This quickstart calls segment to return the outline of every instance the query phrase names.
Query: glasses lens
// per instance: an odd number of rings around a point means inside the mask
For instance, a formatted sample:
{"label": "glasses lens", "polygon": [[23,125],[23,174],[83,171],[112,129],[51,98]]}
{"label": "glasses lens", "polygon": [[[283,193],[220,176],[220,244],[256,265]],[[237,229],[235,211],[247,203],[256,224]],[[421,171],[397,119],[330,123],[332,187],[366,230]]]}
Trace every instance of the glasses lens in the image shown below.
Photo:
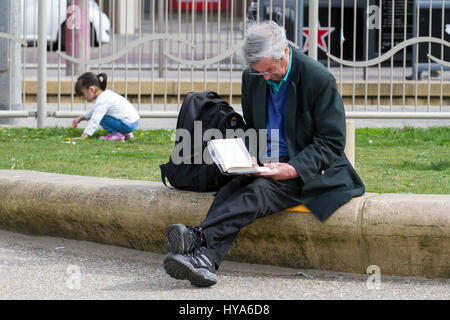
{"label": "glasses lens", "polygon": [[[251,75],[262,76],[271,75],[276,73],[276,71],[268,71],[266,72],[260,73],[255,70],[251,68],[250,67],[249,74]],[[273,67],[270,69],[268,70],[274,70],[274,69],[276,70],[277,67]]]}

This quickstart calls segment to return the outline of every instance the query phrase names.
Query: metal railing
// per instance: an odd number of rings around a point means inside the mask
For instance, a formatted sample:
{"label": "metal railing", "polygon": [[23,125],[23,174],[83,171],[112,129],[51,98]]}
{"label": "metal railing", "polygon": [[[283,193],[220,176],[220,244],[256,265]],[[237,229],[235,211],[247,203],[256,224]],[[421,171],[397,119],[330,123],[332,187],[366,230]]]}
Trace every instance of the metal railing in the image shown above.
{"label": "metal railing", "polygon": [[450,42],[450,14],[450,0],[321,0],[317,1],[299,0],[165,0],[0,0],[0,118],[37,116],[39,127],[44,126],[46,117],[74,117],[91,107],[74,95],[74,83],[81,72],[89,70],[95,73],[106,72],[109,78],[109,88],[125,96],[132,102],[143,117],[176,117],[184,97],[188,92],[208,89],[215,90],[235,106],[240,105],[240,84],[242,69],[236,54],[242,45],[248,22],[271,19],[284,26],[291,44],[323,63],[334,74],[343,97],[348,118],[397,118],[449,119],[450,91]]}

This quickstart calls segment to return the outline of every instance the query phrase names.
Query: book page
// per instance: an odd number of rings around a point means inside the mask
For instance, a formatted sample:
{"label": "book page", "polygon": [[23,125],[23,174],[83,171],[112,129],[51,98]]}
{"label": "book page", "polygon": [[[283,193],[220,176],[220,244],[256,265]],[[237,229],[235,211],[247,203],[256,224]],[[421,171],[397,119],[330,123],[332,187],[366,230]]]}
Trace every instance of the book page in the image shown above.
{"label": "book page", "polygon": [[216,155],[212,144],[209,142],[211,142],[210,140],[207,144],[207,147],[209,152],[212,159],[219,169],[222,174],[224,174],[225,173],[222,167],[222,163],[223,163],[221,159],[219,159],[217,155]]}
{"label": "book page", "polygon": [[272,169],[265,167],[250,167],[252,168],[246,167],[245,168],[239,167],[233,167],[228,170],[229,173],[233,173],[246,174],[259,173],[268,172]]}
{"label": "book page", "polygon": [[247,150],[243,141],[240,137],[235,139],[219,139],[211,140],[210,142],[214,151],[215,155],[221,164],[223,169],[227,171],[231,168],[235,167],[238,168],[252,168],[252,160],[250,155]]}

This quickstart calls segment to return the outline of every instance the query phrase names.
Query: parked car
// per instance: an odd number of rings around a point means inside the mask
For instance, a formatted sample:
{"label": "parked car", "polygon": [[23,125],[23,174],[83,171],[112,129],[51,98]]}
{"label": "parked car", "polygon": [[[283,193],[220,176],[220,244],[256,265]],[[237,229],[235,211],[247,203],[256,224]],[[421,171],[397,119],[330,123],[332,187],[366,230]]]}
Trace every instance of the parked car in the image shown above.
{"label": "parked car", "polygon": [[[65,50],[65,37],[67,10],[67,0],[48,0],[47,35],[47,41],[56,49],[58,46],[59,37],[61,36],[61,50]],[[110,43],[110,33],[111,25],[110,20],[106,14],[100,11],[98,4],[93,0],[91,0],[89,14],[90,18],[91,36],[91,46],[99,46],[99,42],[101,38],[102,43]],[[25,41],[32,43],[37,41],[38,37],[38,0],[22,0],[25,19],[26,19]]]}

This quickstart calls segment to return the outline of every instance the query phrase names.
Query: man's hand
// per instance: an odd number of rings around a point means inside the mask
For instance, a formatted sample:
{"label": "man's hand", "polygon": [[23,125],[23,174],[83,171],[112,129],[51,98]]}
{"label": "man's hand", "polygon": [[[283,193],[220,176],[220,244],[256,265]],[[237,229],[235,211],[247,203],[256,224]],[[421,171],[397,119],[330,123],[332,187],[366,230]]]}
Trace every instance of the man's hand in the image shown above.
{"label": "man's hand", "polygon": [[252,157],[252,165],[253,167],[257,167],[260,165],[258,165],[256,157],[252,156],[251,159]]}
{"label": "man's hand", "polygon": [[295,168],[289,164],[287,163],[268,163],[263,165],[271,169],[269,172],[255,174],[252,176],[263,177],[271,178],[274,180],[286,180],[298,178],[299,176]]}
{"label": "man's hand", "polygon": [[[251,159],[252,157],[252,167],[259,167],[259,165],[258,165],[256,157],[252,156]],[[246,176],[253,177],[251,176],[256,176],[256,174],[246,174]]]}

